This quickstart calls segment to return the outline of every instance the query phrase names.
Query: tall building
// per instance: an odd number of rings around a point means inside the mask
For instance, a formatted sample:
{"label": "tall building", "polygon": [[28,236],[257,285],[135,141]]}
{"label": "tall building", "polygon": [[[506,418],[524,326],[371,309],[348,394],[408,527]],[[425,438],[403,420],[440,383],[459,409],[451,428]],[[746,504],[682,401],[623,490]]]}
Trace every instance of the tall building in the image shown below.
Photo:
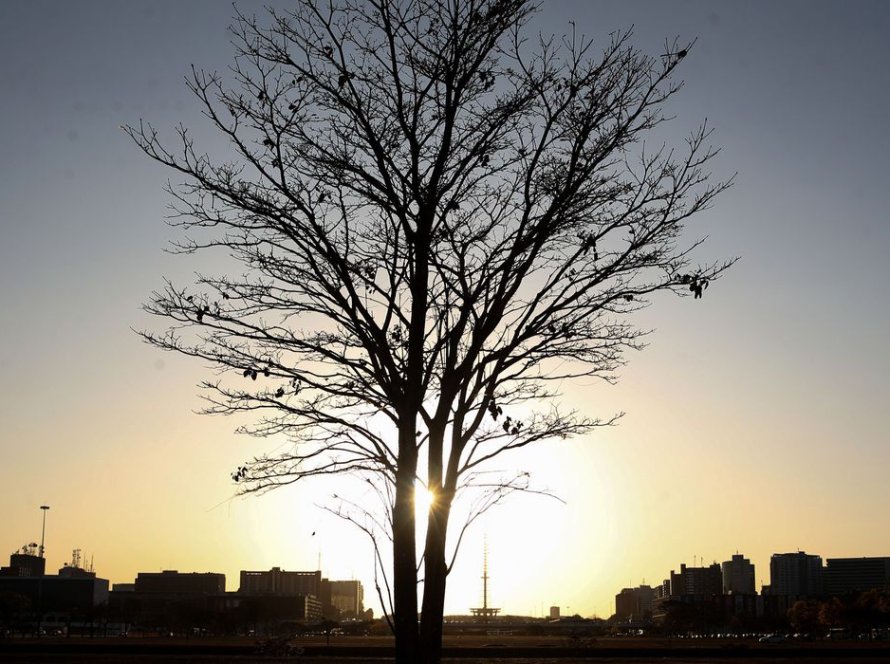
{"label": "tall building", "polygon": [[363,588],[361,582],[356,580],[349,580],[335,581],[330,581],[331,604],[339,613],[343,618],[360,616],[364,612],[363,599]]}
{"label": "tall building", "polygon": [[770,562],[770,581],[769,594],[782,596],[799,598],[819,596],[823,593],[822,560],[820,556],[807,554],[803,551],[794,553],[772,554]]}
{"label": "tall building", "polygon": [[834,596],[838,596],[875,589],[882,590],[890,590],[890,557],[863,557],[861,558],[843,558],[827,559],[825,568],[823,572],[824,588],[825,592]]}
{"label": "tall building", "polygon": [[724,594],[755,594],[755,566],[746,558],[739,554],[734,554],[730,561],[726,561],[722,563],[722,586]]}
{"label": "tall building", "polygon": [[723,591],[723,579],[720,565],[714,563],[707,567],[688,567],[684,564],[681,564],[679,575],[672,570],[670,576],[670,596],[695,595],[706,596],[721,595]]}
{"label": "tall building", "polygon": [[651,614],[652,610],[652,604],[654,597],[654,589],[647,585],[642,585],[635,588],[625,588],[615,597],[616,607],[615,615],[620,619],[627,620],[638,620],[642,618],[647,614]]}

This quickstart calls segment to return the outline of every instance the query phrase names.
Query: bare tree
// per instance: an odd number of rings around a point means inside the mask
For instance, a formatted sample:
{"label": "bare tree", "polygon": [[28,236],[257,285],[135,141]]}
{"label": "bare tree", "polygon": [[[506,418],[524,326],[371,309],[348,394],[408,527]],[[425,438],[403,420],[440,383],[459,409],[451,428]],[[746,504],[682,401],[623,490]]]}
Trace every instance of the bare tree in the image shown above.
{"label": "bare tree", "polygon": [[[392,573],[383,594],[391,604],[398,662],[439,661],[446,577],[451,563],[446,546],[452,505],[464,486],[482,485],[477,514],[511,490],[527,488],[525,473],[491,482],[484,474],[487,461],[536,442],[582,434],[606,422],[558,410],[551,387],[556,381],[593,376],[612,382],[626,350],[639,347],[640,332],[626,321],[656,290],[699,296],[729,264],[692,265],[689,254],[699,243],[680,241],[685,220],[708,207],[729,182],[709,182],[709,131],[704,125],[679,149],[643,150],[641,138],[664,120],[663,103],[680,88],[673,75],[691,45],[673,42],[662,56],[649,57],[631,46],[628,33],[614,33],[602,47],[574,32],[558,39],[527,35],[532,3],[522,0],[300,0],[296,9],[263,18],[239,14],[232,28],[237,53],[229,77],[194,69],[188,83],[213,126],[230,142],[231,155],[219,161],[196,148],[188,131],[180,126],[174,148],[146,123],[126,130],[147,155],[184,175],[184,183],[170,188],[177,210],[170,223],[187,231],[174,248],[185,253],[221,247],[242,266],[243,274],[200,275],[190,291],[168,282],[145,307],[172,323],[165,332],[143,332],[147,342],[211,362],[219,374],[205,384],[212,413],[256,413],[247,431],[260,436],[284,434],[293,442],[286,452],[253,459],[234,473],[248,492],[265,490],[314,476],[357,473],[369,481],[391,509],[380,524],[392,536]],[[434,496],[422,549],[423,596],[418,629],[418,558],[413,498],[420,477]]]}

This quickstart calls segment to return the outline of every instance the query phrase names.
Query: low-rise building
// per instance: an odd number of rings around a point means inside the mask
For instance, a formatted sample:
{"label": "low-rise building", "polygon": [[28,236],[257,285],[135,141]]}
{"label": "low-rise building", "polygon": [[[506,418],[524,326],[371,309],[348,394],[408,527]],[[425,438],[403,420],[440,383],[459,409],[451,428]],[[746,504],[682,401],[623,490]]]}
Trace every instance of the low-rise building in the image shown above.
{"label": "low-rise building", "polygon": [[828,558],[823,572],[824,590],[826,594],[838,596],[871,590],[890,590],[890,557],[863,557],[859,558]]}
{"label": "low-rise building", "polygon": [[135,582],[135,591],[142,593],[183,594],[201,595],[225,593],[225,574],[215,573],[200,573],[196,572],[184,573],[173,570],[165,570],[159,573],[145,572],[138,573]]}
{"label": "low-rise building", "polygon": [[2,568],[4,573],[0,576],[0,593],[8,593],[21,596],[27,600],[31,613],[35,616],[44,616],[51,613],[67,616],[90,613],[94,608],[107,604],[109,583],[106,579],[97,578],[95,573],[72,567],[65,567],[60,570],[58,575],[44,575],[45,559],[26,552],[12,554],[10,558],[10,566]]}
{"label": "low-rise building", "polygon": [[311,571],[286,571],[274,566],[270,571],[255,571],[241,570],[240,575],[240,581],[239,592],[243,593],[296,596],[302,594],[312,595],[320,598],[322,594],[322,574],[321,570]]}
{"label": "low-rise building", "polygon": [[17,577],[34,576],[43,576],[45,573],[45,558],[35,555],[32,546],[28,547],[23,547],[22,551],[11,554],[9,566],[4,567],[0,567],[0,576],[13,576]]}

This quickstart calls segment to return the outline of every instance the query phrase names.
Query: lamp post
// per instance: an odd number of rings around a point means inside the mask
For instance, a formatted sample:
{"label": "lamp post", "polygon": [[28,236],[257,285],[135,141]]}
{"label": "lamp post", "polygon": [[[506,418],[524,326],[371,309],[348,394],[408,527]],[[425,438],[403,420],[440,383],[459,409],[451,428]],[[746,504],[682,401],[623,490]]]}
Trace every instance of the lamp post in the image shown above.
{"label": "lamp post", "polygon": [[45,539],[45,535],[46,513],[51,508],[47,505],[41,505],[40,508],[43,512],[43,522],[42,529],[41,542],[39,550],[39,557],[44,559],[44,553],[45,549],[44,545]]}
{"label": "lamp post", "polygon": [[[42,591],[43,577],[41,576],[38,580],[38,600],[37,633],[38,639],[41,635],[42,627],[41,629],[43,615],[42,612]],[[46,513],[50,509],[48,505],[41,505],[40,508],[43,512],[43,519],[41,541],[39,552],[39,556],[42,560],[44,557],[44,553]]]}

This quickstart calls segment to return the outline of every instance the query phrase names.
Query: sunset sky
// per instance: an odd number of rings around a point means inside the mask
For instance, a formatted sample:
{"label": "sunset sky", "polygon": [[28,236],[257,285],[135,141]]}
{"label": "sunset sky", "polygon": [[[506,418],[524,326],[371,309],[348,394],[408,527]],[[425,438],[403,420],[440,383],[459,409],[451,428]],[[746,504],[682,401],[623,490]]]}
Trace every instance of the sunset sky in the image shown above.
{"label": "sunset sky", "polygon": [[[566,503],[524,495],[495,510],[469,535],[449,584],[446,612],[463,613],[480,602],[483,535],[489,543],[490,603],[510,613],[537,614],[556,604],[565,612],[608,617],[622,586],[659,582],[682,563],[722,561],[739,551],[756,564],[757,586],[767,582],[770,553],[801,550],[827,557],[890,556],[887,510],[890,500],[890,228],[887,199],[890,152],[890,2],[545,0],[533,26],[547,32],[565,32],[573,19],[579,31],[602,41],[612,30],[634,26],[634,44],[657,56],[668,38],[699,39],[680,69],[686,88],[669,104],[670,134],[678,143],[706,117],[722,150],[712,167],[718,178],[738,173],[736,184],[688,228],[688,239],[709,236],[703,256],[742,259],[698,301],[663,295],[636,319],[640,327],[655,329],[646,350],[630,357],[617,386],[585,381],[563,386],[565,404],[596,416],[627,412],[618,426],[583,438],[543,445],[495,466],[533,468],[536,485],[553,489]],[[163,253],[174,232],[163,223],[168,197],[161,189],[171,174],[145,157],[118,127],[145,119],[165,130],[184,123],[211,146],[215,139],[182,81],[192,65],[223,72],[231,61],[230,3],[215,1],[77,1],[4,0],[0,5],[0,522],[0,564],[21,545],[40,539],[41,504],[49,504],[46,545],[49,570],[60,568],[75,547],[94,557],[97,573],[115,583],[132,582],[137,572],[170,569],[226,573],[228,590],[237,590],[239,569],[322,569],[329,578],[357,578],[365,583],[366,603],[380,613],[372,588],[371,550],[360,535],[319,508],[340,485],[322,482],[239,499],[228,474],[246,458],[270,449],[270,442],[234,436],[234,420],[199,417],[196,384],[208,374],[202,364],[147,347],[132,330],[159,326],[140,307],[165,276],[185,283],[210,260]],[[240,8],[262,12],[262,3],[240,2]]]}

